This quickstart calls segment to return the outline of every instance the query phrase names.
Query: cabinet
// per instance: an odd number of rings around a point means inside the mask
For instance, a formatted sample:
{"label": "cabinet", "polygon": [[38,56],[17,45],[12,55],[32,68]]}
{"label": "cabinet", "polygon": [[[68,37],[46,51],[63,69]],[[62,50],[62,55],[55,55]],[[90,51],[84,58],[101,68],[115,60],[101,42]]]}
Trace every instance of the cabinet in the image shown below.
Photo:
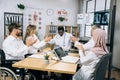
{"label": "cabinet", "polygon": [[[52,38],[56,35],[58,30],[57,30],[59,25],[47,25],[46,27],[46,31],[45,35],[53,36],[52,37]],[[66,32],[71,33],[73,35],[77,37],[79,37],[79,30],[80,32],[79,27],[75,26],[64,26],[65,33]],[[54,45],[48,45],[51,47],[52,50]]]}
{"label": "cabinet", "polygon": [[[23,31],[23,14],[20,13],[9,13],[9,12],[6,12],[4,13],[4,38],[6,38],[9,35],[8,27],[11,23],[16,23],[18,24],[21,25]],[[22,36],[23,34],[21,33]],[[22,31],[22,32],[24,32]]]}
{"label": "cabinet", "polygon": [[[65,32],[71,33],[73,35],[77,37],[79,37],[79,27],[75,26],[64,26]],[[46,28],[46,35],[56,36],[54,35],[57,34],[58,25],[47,25]]]}

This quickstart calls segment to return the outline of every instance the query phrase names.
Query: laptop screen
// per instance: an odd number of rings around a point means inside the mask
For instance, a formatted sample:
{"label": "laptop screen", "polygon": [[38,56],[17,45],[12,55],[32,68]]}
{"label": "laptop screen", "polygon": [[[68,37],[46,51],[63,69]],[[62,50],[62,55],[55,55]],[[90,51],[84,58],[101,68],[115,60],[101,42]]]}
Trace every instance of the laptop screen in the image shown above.
{"label": "laptop screen", "polygon": [[55,48],[54,50],[57,57],[61,60],[62,57],[67,55],[60,46],[59,48]]}

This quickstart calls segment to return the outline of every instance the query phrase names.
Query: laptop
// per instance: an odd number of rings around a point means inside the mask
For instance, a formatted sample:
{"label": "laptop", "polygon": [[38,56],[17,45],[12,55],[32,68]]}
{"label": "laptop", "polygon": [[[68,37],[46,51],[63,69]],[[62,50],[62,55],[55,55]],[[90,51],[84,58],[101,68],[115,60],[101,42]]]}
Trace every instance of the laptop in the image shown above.
{"label": "laptop", "polygon": [[70,56],[64,52],[62,48],[60,46],[59,48],[55,48],[54,51],[57,58],[61,61],[71,63],[77,63],[79,59],[79,58],[71,56]]}

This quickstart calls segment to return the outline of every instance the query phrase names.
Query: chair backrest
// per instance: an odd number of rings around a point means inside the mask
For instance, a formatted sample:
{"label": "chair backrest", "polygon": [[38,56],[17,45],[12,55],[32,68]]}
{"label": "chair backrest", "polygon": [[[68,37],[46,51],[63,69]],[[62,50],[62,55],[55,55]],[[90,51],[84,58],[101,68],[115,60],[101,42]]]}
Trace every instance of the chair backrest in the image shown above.
{"label": "chair backrest", "polygon": [[16,73],[17,73],[19,72],[15,70],[19,70],[17,69],[12,67],[12,64],[20,60],[6,60],[6,57],[4,52],[1,48],[0,51],[0,65],[1,67],[5,67],[10,69]]}
{"label": "chair backrest", "polygon": [[0,66],[3,66],[5,64],[5,60],[6,60],[4,51],[1,49],[0,50]]}
{"label": "chair backrest", "polygon": [[93,78],[95,79],[93,80],[104,80],[105,76],[108,63],[111,56],[111,53],[107,53],[109,54],[106,54],[103,56],[102,57],[98,63],[97,64],[95,68],[96,68],[94,72]]}

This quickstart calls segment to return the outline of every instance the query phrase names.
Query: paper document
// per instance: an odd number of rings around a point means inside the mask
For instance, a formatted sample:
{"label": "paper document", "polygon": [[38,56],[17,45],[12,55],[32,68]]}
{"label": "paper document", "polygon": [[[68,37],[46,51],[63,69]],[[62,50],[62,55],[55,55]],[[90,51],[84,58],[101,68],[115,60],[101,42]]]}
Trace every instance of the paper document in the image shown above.
{"label": "paper document", "polygon": [[28,57],[36,58],[40,58],[44,59],[44,55],[38,55],[34,54]]}
{"label": "paper document", "polygon": [[72,63],[76,63],[79,59],[79,58],[67,55],[68,56],[62,57],[62,60],[60,61]]}

